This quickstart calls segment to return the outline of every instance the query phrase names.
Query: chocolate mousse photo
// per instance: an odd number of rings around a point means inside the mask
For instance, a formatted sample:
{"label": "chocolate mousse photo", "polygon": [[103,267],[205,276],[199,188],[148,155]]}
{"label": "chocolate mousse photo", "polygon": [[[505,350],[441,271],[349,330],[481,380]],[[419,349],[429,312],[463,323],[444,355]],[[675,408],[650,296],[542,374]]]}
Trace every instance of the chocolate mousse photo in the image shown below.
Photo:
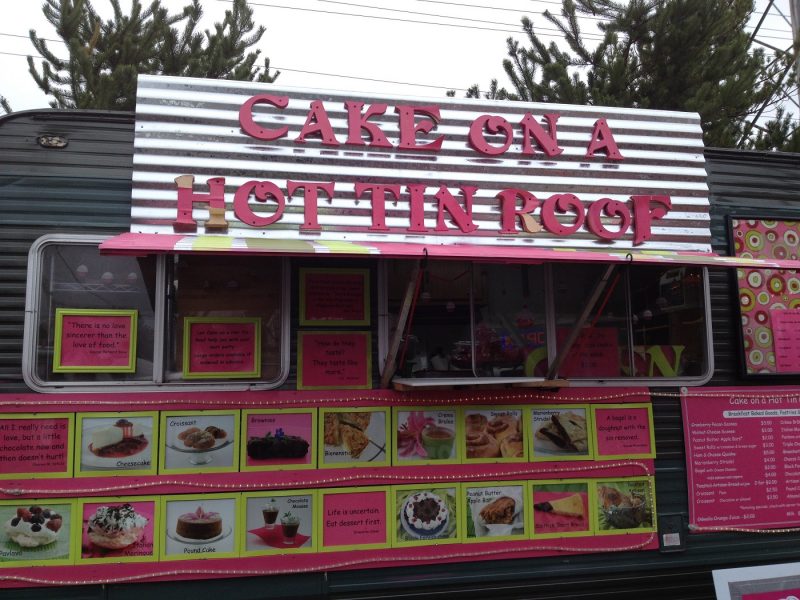
{"label": "chocolate mousse photo", "polygon": [[158,499],[154,497],[118,497],[87,500],[80,501],[79,513],[82,518],[80,553],[76,559],[80,562],[92,563],[107,562],[136,562],[157,560],[159,542],[158,538],[159,524]]}
{"label": "chocolate mousse photo", "polygon": [[178,560],[229,557],[238,556],[238,541],[237,518],[238,494],[192,495],[166,496],[161,498],[163,514],[161,560]]}
{"label": "chocolate mousse photo", "polygon": [[436,487],[422,487],[411,485],[396,486],[392,488],[396,524],[394,532],[394,544],[400,546],[417,545],[437,543],[454,543],[460,541],[458,506],[458,493],[460,485]]}
{"label": "chocolate mousse photo", "polygon": [[180,411],[162,412],[160,421],[162,446],[160,456],[159,473],[225,472],[238,471],[238,432],[240,416],[239,411],[227,410],[216,410],[212,411]]}
{"label": "chocolate mousse photo", "polygon": [[452,408],[434,408],[426,407],[415,409],[394,409],[394,421],[396,438],[394,464],[427,464],[431,463],[446,464],[459,462],[459,446],[455,441],[460,438],[461,429],[457,416],[457,410]]}
{"label": "chocolate mousse photo", "polygon": [[314,522],[315,494],[309,490],[295,490],[290,492],[263,492],[243,495],[243,506],[246,521],[242,555],[257,555],[304,551],[312,551],[316,549],[316,541],[314,537]]}
{"label": "chocolate mousse photo", "polygon": [[61,500],[49,499],[39,500],[20,499],[0,501],[0,563],[11,563],[15,566],[36,565],[54,565],[69,564],[73,562],[71,536],[75,506],[72,500]]}
{"label": "chocolate mousse photo", "polygon": [[121,412],[119,413],[86,413],[77,415],[76,436],[76,476],[98,476],[101,471],[111,475],[115,471],[127,474],[156,474],[158,450],[156,442],[158,438],[158,412]]}

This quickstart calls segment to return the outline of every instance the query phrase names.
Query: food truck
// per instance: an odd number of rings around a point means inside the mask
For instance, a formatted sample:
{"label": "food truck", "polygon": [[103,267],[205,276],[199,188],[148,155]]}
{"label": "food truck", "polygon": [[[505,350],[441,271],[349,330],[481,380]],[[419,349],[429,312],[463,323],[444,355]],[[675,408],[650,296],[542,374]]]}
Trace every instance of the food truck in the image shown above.
{"label": "food truck", "polygon": [[704,149],[699,116],[681,112],[474,100],[388,97],[372,93],[295,89],[247,82],[140,76],[136,113],[34,110],[0,119],[0,199],[4,248],[0,265],[0,596],[110,598],[223,594],[232,598],[620,597],[713,598],[712,569],[796,561],[800,516],[800,330],[799,221],[800,155]]}

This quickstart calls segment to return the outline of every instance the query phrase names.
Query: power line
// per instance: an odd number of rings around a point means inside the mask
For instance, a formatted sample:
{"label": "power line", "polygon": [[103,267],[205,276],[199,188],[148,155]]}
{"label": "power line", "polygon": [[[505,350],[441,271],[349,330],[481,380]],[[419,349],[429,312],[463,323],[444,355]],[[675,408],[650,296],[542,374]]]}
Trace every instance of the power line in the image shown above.
{"label": "power line", "polygon": [[[437,84],[428,84],[407,82],[366,77],[332,73],[328,73],[277,66],[270,65],[270,69],[306,74],[356,80],[366,81],[374,83],[381,83],[447,90],[461,91],[466,92],[467,88],[462,88],[455,86],[444,86]],[[5,55],[26,58],[31,55],[2,51],[0,51],[0,55]],[[254,65],[254,69],[263,70],[264,66]],[[58,59],[64,62],[69,62],[65,59]]]}

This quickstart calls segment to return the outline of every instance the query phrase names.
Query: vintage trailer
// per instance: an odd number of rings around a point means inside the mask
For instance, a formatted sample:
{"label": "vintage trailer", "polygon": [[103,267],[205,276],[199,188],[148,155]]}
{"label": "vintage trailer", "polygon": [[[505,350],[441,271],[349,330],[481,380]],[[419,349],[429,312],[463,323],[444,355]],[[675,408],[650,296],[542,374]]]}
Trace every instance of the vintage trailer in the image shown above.
{"label": "vintage trailer", "polygon": [[110,598],[154,597],[301,598],[713,598],[712,569],[796,562],[800,511],[800,352],[798,255],[800,156],[704,149],[696,114],[584,107],[380,97],[368,94],[295,90],[247,83],[141,77],[137,114],[91,111],[27,111],[0,119],[0,197],[3,249],[0,262],[0,598]]}

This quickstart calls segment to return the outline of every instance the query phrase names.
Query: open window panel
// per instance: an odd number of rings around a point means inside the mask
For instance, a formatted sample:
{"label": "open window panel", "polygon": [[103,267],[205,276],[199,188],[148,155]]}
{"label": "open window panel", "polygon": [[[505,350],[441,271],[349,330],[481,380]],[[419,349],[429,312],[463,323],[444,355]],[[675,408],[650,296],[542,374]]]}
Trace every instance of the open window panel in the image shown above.
{"label": "open window panel", "polygon": [[[98,247],[105,237],[50,235],[39,239],[32,248],[28,277],[23,372],[27,385],[39,391],[98,391],[113,383],[115,388],[142,389],[199,387],[229,389],[278,387],[287,376],[289,351],[287,263],[284,259],[261,257],[154,255],[136,256],[100,254]],[[204,374],[203,378],[189,379],[183,366],[183,354],[194,347],[185,341],[184,328],[193,317],[208,328],[219,323],[229,339],[235,326],[257,323],[257,335],[221,342],[228,346],[218,348],[220,362],[230,362],[242,349],[252,351],[258,363],[245,377],[231,377],[230,372]],[[113,352],[119,353],[132,352],[128,368],[113,368]]]}
{"label": "open window panel", "polygon": [[706,273],[702,267],[649,265],[615,265],[591,263],[503,264],[481,262],[396,260],[385,262],[386,344],[387,359],[383,379],[401,389],[455,385],[485,385],[560,386],[606,383],[652,385],[700,384],[707,380],[711,372],[709,312]]}

